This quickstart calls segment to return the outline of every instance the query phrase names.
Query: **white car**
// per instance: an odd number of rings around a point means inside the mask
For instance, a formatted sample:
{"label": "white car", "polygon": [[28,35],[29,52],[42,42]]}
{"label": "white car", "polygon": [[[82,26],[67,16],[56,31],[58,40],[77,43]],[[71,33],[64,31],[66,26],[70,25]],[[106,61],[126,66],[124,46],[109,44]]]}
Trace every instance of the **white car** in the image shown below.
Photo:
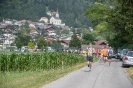
{"label": "white car", "polygon": [[121,62],[123,59],[122,59],[124,56],[129,50],[130,49],[123,49],[120,54],[120,58]]}
{"label": "white car", "polygon": [[126,55],[123,55],[125,56],[121,59],[123,59],[122,62],[122,66],[124,67],[128,67],[133,66],[133,51],[128,51]]}

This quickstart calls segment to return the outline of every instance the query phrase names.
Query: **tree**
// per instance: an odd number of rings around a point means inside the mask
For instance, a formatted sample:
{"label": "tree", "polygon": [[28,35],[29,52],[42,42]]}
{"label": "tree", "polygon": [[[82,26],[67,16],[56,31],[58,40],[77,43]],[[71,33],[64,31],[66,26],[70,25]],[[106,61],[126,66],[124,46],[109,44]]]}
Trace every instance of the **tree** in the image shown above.
{"label": "tree", "polygon": [[62,30],[61,33],[64,34],[69,34],[69,30]]}
{"label": "tree", "polygon": [[21,51],[22,46],[27,46],[29,41],[30,41],[30,36],[25,36],[22,34],[18,33],[16,34],[17,36],[15,39],[14,44],[16,44],[16,47],[21,50],[19,51]]}
{"label": "tree", "polygon": [[[102,32],[106,34],[104,35],[109,42],[109,45],[114,47],[115,48],[123,47],[126,48],[133,48],[133,38],[132,40],[133,34],[132,35],[133,29],[133,18],[132,14],[133,10],[132,7],[133,9],[133,1],[131,0],[108,0],[108,2],[103,2],[98,3],[98,2],[94,5],[93,6],[88,8],[88,12],[87,10],[84,15],[90,18],[91,18],[92,22],[94,22],[94,24],[96,28],[98,33]],[[101,1],[99,0],[94,0],[97,1]]]}
{"label": "tree", "polygon": [[74,33],[71,40],[69,44],[69,47],[72,48],[78,49],[81,48],[81,42],[78,38],[76,34]]}
{"label": "tree", "polygon": [[[110,25],[108,28],[109,22],[108,24],[108,19],[112,13],[112,10],[114,9],[111,9],[108,3],[104,2],[104,3],[95,2],[92,4],[86,5],[88,6],[88,10],[84,13],[84,16],[88,17],[88,19],[90,19],[92,21],[93,25],[96,30],[94,31],[106,33],[106,35],[111,28],[112,30],[112,26],[110,29]],[[100,0],[95,0],[98,1]],[[106,0],[108,1],[110,0]]]}
{"label": "tree", "polygon": [[[133,31],[133,23],[132,25],[133,21],[133,15],[132,17],[133,8],[132,10],[133,6],[133,1],[131,0],[118,0],[118,4],[116,8],[114,9],[113,13],[110,18],[109,20],[111,20],[110,24],[113,25],[114,25],[114,34],[115,34],[113,38],[113,40],[116,40],[117,42],[118,45],[119,43],[119,47],[129,48],[133,48],[133,38],[132,40],[133,34],[132,35]],[[112,40],[111,43],[114,47],[115,45],[115,44]]]}
{"label": "tree", "polygon": [[37,44],[38,48],[42,48],[40,49],[45,48],[47,47],[47,43],[43,37],[39,37],[37,40]]}
{"label": "tree", "polygon": [[52,44],[50,42],[50,47],[52,47],[54,49],[62,49],[64,47],[61,45],[62,44],[57,41],[53,41]]}
{"label": "tree", "polygon": [[34,43],[33,42],[29,42],[28,45],[29,50],[30,49],[34,49],[35,47]]}
{"label": "tree", "polygon": [[30,41],[30,36],[26,36],[22,34],[18,34],[17,38],[15,39],[15,43],[20,42],[22,46],[27,46],[29,41]]}
{"label": "tree", "polygon": [[85,44],[89,44],[94,42],[95,38],[91,33],[86,33],[88,34],[83,35],[83,39],[82,43]]}
{"label": "tree", "polygon": [[20,49],[21,49],[22,45],[23,46],[19,38],[16,38],[15,43],[17,48]]}
{"label": "tree", "polygon": [[60,17],[62,20],[62,22],[69,26],[78,27],[86,26],[87,27],[91,25],[91,23],[87,18],[82,15],[83,13],[87,8],[83,6],[86,5],[88,3],[89,3],[93,0],[0,0],[0,10],[1,12],[0,17],[0,21],[1,21],[6,18],[20,20],[24,19],[33,21],[37,21],[41,18],[39,17],[46,16],[48,18],[49,16],[47,14],[48,10],[50,12],[54,11],[53,12],[57,10],[58,7]]}

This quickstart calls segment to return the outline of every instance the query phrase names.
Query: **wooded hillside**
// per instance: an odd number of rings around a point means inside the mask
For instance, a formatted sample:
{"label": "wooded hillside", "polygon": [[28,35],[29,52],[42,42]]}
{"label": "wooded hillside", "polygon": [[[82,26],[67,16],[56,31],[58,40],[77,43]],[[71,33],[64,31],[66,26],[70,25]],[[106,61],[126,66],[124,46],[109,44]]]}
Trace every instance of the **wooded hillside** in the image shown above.
{"label": "wooded hillside", "polygon": [[51,18],[45,13],[48,11],[53,11],[53,12],[57,10],[58,9],[60,17],[63,23],[64,23],[69,26],[75,27],[84,27],[89,28],[87,27],[91,26],[91,22],[85,17],[84,18],[83,14],[86,10],[87,9],[86,4],[91,2],[93,0],[0,0],[0,20],[7,19],[7,18],[12,19],[20,20],[25,19],[33,21],[37,21],[43,16],[47,16],[45,17]]}

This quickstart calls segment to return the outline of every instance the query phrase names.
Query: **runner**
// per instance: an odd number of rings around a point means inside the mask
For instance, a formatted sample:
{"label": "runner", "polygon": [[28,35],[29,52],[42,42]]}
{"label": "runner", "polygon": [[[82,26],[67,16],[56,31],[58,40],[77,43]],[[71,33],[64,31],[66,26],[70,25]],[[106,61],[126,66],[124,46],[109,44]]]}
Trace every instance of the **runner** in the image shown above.
{"label": "runner", "polygon": [[110,66],[113,53],[113,50],[111,46],[108,51],[108,58],[109,66]]}
{"label": "runner", "polygon": [[106,67],[106,62],[108,58],[107,59],[108,55],[108,50],[105,45],[104,48],[102,52],[103,52],[103,56],[104,64]]}
{"label": "runner", "polygon": [[92,48],[91,44],[88,49],[88,46],[87,49],[87,63],[89,68],[90,68],[89,72],[91,72],[92,65],[93,61],[93,54],[94,48]]}
{"label": "runner", "polygon": [[102,47],[100,52],[101,54],[100,53],[101,62],[105,61],[104,60],[103,55],[103,47]]}

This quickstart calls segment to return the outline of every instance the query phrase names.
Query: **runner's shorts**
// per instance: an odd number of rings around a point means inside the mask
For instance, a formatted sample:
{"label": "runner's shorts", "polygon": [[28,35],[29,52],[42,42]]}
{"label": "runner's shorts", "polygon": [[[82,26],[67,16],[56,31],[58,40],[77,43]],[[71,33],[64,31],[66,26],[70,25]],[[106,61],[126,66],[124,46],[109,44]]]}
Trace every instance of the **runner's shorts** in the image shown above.
{"label": "runner's shorts", "polygon": [[108,59],[112,59],[112,56],[108,56]]}
{"label": "runner's shorts", "polygon": [[87,56],[87,61],[93,62],[93,56]]}

